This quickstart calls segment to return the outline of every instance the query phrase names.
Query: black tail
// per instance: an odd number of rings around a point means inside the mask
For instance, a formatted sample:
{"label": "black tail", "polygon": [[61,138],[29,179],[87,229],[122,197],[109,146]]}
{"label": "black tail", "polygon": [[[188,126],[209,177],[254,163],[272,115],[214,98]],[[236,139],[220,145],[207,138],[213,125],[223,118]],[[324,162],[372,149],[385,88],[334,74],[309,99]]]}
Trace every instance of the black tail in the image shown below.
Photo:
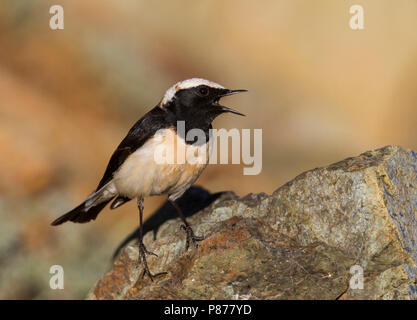
{"label": "black tail", "polygon": [[68,221],[79,223],[85,223],[91,220],[95,220],[97,216],[100,212],[113,198],[111,198],[97,205],[90,208],[90,209],[86,210],[85,205],[85,201],[78,206],[69,212],[63,215],[52,222],[51,225],[56,226]]}

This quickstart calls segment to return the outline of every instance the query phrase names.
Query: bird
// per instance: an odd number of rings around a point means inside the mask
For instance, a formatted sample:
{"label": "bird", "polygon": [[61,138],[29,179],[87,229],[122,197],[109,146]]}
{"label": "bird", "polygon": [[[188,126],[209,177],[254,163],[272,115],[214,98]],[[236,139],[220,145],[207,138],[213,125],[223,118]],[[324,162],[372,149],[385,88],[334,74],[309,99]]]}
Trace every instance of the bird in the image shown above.
{"label": "bird", "polygon": [[[198,241],[203,241],[204,237],[195,235],[180,208],[176,202],[184,193],[195,182],[207,165],[213,145],[213,138],[211,134],[212,122],[221,114],[230,113],[242,116],[245,115],[231,108],[219,104],[221,98],[238,93],[248,91],[243,89],[234,90],[228,89],[217,83],[201,78],[191,78],[176,83],[166,91],[159,103],[134,124],[112,154],[102,177],[97,187],[81,204],[52,222],[52,226],[60,225],[68,221],[79,223],[85,223],[95,219],[108,203],[112,202],[109,209],[116,209],[132,199],[136,199],[139,215],[138,249],[139,249],[138,264],[143,263],[143,276],[148,275],[153,282],[154,275],[150,272],[147,262],[146,255],[158,256],[154,252],[148,251],[143,242],[143,222],[144,198],[156,195],[168,195],[168,200],[175,209],[182,221],[181,229],[186,232],[186,251],[191,244],[198,248]],[[159,150],[174,151],[181,148],[188,154],[200,154],[199,161],[179,161],[178,157],[171,161],[159,161],[155,155]],[[187,134],[198,128],[203,133],[205,138],[203,142],[195,139],[187,139]],[[180,130],[181,123],[185,130]]]}

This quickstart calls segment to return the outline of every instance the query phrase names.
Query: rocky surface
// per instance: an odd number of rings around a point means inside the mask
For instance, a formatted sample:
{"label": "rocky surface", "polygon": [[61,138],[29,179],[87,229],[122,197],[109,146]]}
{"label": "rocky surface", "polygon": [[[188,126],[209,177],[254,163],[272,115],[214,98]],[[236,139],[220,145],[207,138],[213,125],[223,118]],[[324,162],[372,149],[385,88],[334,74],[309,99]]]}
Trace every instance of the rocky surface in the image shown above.
{"label": "rocky surface", "polygon": [[[157,230],[155,240],[152,232],[147,233],[144,241],[150,251],[156,252],[160,257],[149,256],[147,263],[154,274],[167,272],[156,277],[152,283],[148,277],[141,278],[142,266],[137,266],[138,250],[134,242],[123,249],[112,270],[102,277],[91,291],[88,298],[93,299],[413,299],[417,298],[416,266],[417,258],[417,153],[399,147],[389,146],[324,167],[305,172],[275,191],[272,195],[260,194],[251,194],[241,198],[230,192],[222,194],[207,207],[188,218],[196,234],[205,236],[199,247],[185,251],[185,234],[180,230],[181,222],[178,218],[165,221]],[[364,284],[363,289],[351,287],[352,278],[351,267],[357,265],[363,269]]]}

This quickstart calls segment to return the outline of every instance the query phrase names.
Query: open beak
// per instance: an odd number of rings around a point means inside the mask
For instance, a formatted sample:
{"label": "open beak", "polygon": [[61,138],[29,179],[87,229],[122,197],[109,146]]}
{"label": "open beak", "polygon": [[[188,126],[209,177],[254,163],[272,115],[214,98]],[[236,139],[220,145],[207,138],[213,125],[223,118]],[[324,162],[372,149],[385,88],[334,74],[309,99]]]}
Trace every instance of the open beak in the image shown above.
{"label": "open beak", "polygon": [[233,90],[226,89],[221,93],[219,94],[217,99],[214,101],[214,105],[218,106],[222,112],[228,112],[243,116],[245,116],[245,115],[231,108],[225,106],[219,105],[219,99],[223,97],[232,95],[243,92],[247,92],[248,91],[243,89]]}

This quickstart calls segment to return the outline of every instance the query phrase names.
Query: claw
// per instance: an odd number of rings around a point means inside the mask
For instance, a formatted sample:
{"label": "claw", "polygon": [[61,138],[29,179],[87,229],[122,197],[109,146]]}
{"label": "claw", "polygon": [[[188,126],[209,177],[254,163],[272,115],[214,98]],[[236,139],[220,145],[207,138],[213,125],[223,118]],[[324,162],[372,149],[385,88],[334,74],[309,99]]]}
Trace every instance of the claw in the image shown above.
{"label": "claw", "polygon": [[147,250],[147,248],[142,244],[144,252],[144,253],[158,257],[159,256],[155,253]]}
{"label": "claw", "polygon": [[145,274],[147,274],[151,280],[152,282],[153,280],[154,275],[152,275],[148,267],[148,266],[146,258],[146,254],[153,255],[157,257],[159,257],[155,253],[148,251],[143,243],[144,242],[139,242],[138,247],[139,245],[139,253],[138,266],[142,260],[144,267],[142,274],[142,278],[144,278]]}
{"label": "claw", "polygon": [[204,238],[203,236],[195,236],[193,231],[191,227],[186,225],[181,225],[181,229],[185,231],[186,233],[186,250],[188,250],[191,240],[192,242],[197,249],[198,245],[197,241],[201,241],[205,239]]}

